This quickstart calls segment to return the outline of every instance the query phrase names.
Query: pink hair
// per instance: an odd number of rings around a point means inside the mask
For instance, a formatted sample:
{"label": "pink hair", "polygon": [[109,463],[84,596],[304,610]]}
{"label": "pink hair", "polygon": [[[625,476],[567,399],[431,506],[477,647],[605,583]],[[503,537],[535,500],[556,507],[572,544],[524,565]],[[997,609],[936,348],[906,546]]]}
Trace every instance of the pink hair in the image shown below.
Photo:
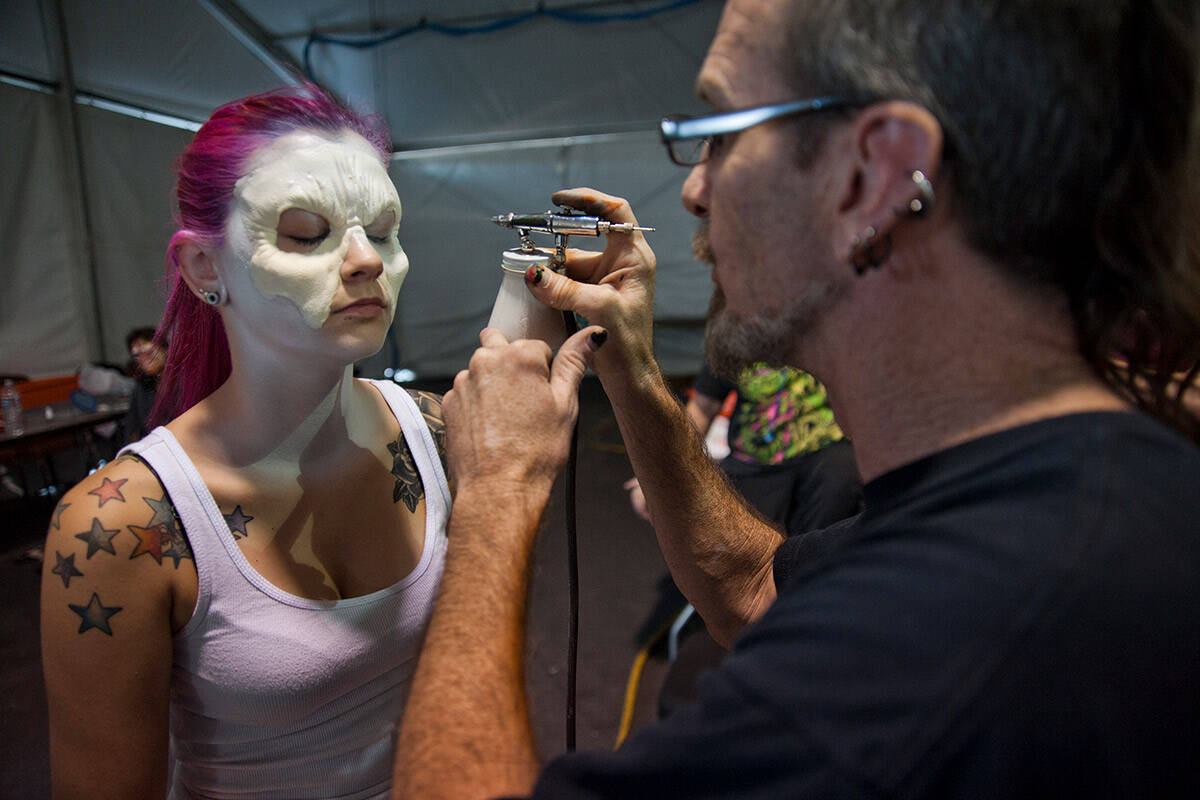
{"label": "pink hair", "polygon": [[265,144],[292,131],[309,129],[334,133],[349,130],[362,136],[377,150],[385,168],[392,153],[388,130],[381,118],[359,116],[311,84],[301,90],[282,89],[248,97],[217,108],[176,162],[176,230],[166,250],[168,300],[155,339],[168,350],[162,379],[151,418],[155,425],[171,420],[207,396],[226,380],[231,370],[230,352],[219,314],[194,294],[180,275],[177,251],[184,241],[196,241],[210,248],[220,248],[224,242],[225,229],[235,185],[250,155]]}

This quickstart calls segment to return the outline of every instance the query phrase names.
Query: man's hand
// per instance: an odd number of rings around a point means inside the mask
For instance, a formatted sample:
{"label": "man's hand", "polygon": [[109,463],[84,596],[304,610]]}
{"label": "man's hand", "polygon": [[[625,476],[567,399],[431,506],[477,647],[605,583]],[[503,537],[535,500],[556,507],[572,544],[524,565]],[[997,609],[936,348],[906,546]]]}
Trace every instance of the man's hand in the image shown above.
{"label": "man's hand", "polygon": [[449,468],[458,485],[449,523],[445,571],[398,735],[393,798],[448,800],[528,794],[539,771],[528,720],[523,667],[525,606],[532,543],[552,485],[567,456],[571,429],[578,411],[577,388],[593,356],[607,337],[603,329],[592,325],[567,340],[553,359],[545,342],[526,340],[509,343],[500,332],[487,328],[479,335],[482,346],[443,399]]}
{"label": "man's hand", "polygon": [[[612,341],[596,358],[595,368],[608,389],[612,378],[626,378],[638,383],[656,379],[658,370],[653,358],[652,339],[655,257],[641,232],[607,234],[606,248],[601,252],[572,249],[567,251],[566,277],[544,269],[535,282],[527,280],[530,290],[541,301],[559,310],[571,310],[608,330]],[[611,221],[638,223],[627,200],[584,188],[559,191],[551,197],[554,203],[575,208]]]}
{"label": "man's hand", "polygon": [[457,374],[452,390],[443,398],[443,412],[447,429],[447,454],[450,473],[460,490],[482,480],[498,487],[544,488],[547,492],[566,460],[572,427],[578,412],[577,388],[595,353],[607,336],[603,328],[592,326],[576,333],[564,343],[553,360],[550,348],[542,341],[522,340],[510,343],[500,332],[486,328],[480,334],[481,347],[471,358],[469,369]]}

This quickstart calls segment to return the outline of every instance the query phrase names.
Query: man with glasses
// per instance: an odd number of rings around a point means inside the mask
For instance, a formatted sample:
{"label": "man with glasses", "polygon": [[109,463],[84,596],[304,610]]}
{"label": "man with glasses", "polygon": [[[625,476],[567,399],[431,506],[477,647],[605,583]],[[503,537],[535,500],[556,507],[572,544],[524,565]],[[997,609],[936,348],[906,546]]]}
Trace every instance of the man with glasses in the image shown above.
{"label": "man with glasses", "polygon": [[[724,370],[760,359],[807,369],[825,384],[838,421],[852,439],[865,485],[865,513],[840,525],[786,541],[739,502],[709,463],[652,358],[653,257],[640,233],[610,235],[604,253],[571,252],[566,276],[531,271],[529,289],[546,304],[575,310],[594,324],[551,357],[546,347],[489,333],[445,400],[451,470],[458,482],[445,578],[401,727],[396,790],[408,797],[900,797],[1197,796],[1200,792],[1200,535],[1200,422],[1181,400],[1200,362],[1200,270],[1196,258],[1196,7],[1182,0],[729,0],[697,83],[714,116],[661,123],[672,160],[690,166],[682,201],[702,221],[697,251],[711,262],[715,293],[706,336],[707,360]],[[591,363],[608,393],[674,579],[731,656],[700,682],[700,702],[632,736],[617,753],[565,754],[539,772],[526,719],[521,664],[525,576],[533,532],[565,452],[576,383]],[[623,223],[636,219],[625,201],[584,188],[557,193],[553,200]]]}

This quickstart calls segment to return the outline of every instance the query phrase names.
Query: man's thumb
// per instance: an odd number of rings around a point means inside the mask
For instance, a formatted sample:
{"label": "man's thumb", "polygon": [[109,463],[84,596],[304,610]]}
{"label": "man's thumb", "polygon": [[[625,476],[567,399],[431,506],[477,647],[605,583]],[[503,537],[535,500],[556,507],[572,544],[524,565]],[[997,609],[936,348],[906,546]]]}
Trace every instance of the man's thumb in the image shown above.
{"label": "man's thumb", "polygon": [[561,399],[574,395],[577,391],[583,376],[592,363],[595,353],[606,341],[608,334],[604,328],[597,326],[589,326],[575,333],[562,344],[551,366],[550,382],[553,393]]}

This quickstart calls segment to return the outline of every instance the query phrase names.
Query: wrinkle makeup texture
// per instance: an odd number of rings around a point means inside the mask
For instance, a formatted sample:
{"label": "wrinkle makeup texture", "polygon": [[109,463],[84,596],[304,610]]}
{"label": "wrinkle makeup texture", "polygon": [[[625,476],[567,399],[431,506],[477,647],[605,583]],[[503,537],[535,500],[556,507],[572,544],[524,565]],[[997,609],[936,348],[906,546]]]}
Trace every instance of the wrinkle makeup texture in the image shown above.
{"label": "wrinkle makeup texture", "polygon": [[[264,294],[285,297],[297,306],[308,326],[319,330],[331,313],[331,304],[341,282],[340,270],[354,237],[360,237],[360,244],[374,248],[384,263],[380,280],[389,298],[389,312],[394,315],[398,293],[408,269],[408,259],[398,241],[397,230],[402,210],[398,195],[375,150],[358,135],[347,131],[333,139],[312,131],[297,131],[281,137],[252,156],[247,173],[237,181],[227,232],[234,262],[246,265],[255,287]],[[310,251],[302,254],[279,250],[277,228],[281,213],[295,207],[321,216],[329,225],[329,234]],[[384,232],[371,229],[372,242],[366,229],[392,211],[391,223]]]}

